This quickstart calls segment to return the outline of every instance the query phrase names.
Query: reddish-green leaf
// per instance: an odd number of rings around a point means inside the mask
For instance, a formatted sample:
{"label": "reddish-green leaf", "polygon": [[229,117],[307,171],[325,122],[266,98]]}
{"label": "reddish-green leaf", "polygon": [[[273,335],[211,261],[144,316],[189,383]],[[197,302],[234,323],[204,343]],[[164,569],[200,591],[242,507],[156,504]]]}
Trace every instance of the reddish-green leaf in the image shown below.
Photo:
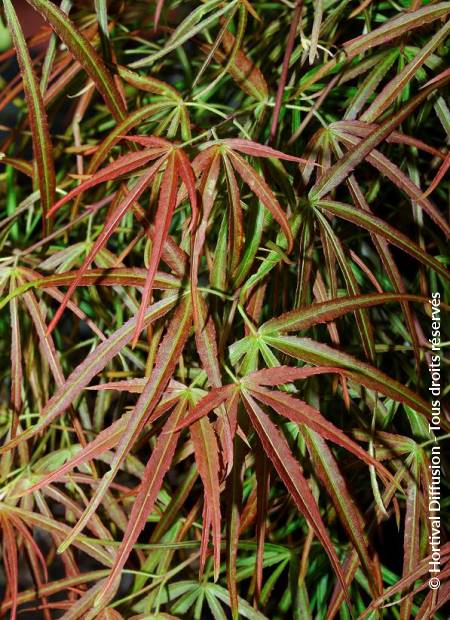
{"label": "reddish-green leaf", "polygon": [[402,35],[444,16],[450,12],[450,2],[441,2],[436,4],[422,7],[416,11],[410,11],[389,20],[371,32],[349,41],[344,44],[344,48],[348,56],[352,57],[365,51],[375,46],[384,44]]}
{"label": "reddish-green leaf", "polygon": [[[0,448],[0,451],[6,451],[12,448],[20,442],[28,439],[45,428],[57,417],[64,412],[90,382],[123,347],[130,343],[133,335],[136,323],[136,318],[132,318],[103,342],[76,368],[48,402],[41,415],[40,421],[15,439],[8,442]],[[177,295],[164,299],[152,305],[148,310],[145,317],[145,324],[149,324],[167,313],[177,303]]]}
{"label": "reddish-green leaf", "polygon": [[429,302],[426,298],[415,295],[392,293],[377,293],[373,294],[345,297],[341,297],[288,312],[278,317],[271,319],[265,323],[258,329],[261,334],[280,332],[281,333],[305,330],[317,324],[333,321],[333,320],[357,309],[365,307],[369,307],[381,304],[408,301],[414,301],[425,304]]}
{"label": "reddish-green leaf", "polygon": [[111,112],[116,119],[121,120],[125,114],[125,105],[112,76],[106,66],[89,41],[63,12],[49,0],[27,0],[34,8],[40,12],[88,74],[103,97]]}
{"label": "reddish-green leaf", "polygon": [[288,253],[292,250],[293,244],[292,234],[287,217],[281,207],[272,191],[263,178],[238,154],[230,150],[230,159],[233,166],[244,181],[250,188],[264,205],[271,213],[274,218],[279,224],[282,229],[287,241],[287,246]]}
{"label": "reddish-green leaf", "polygon": [[[127,194],[114,211],[110,214],[105,223],[100,234],[93,245],[80,268],[77,276],[71,283],[63,301],[54,316],[48,328],[49,334],[55,328],[72,294],[78,285],[84,273],[89,267],[100,249],[107,241],[127,211],[139,198],[148,187],[150,183],[162,164],[164,158],[161,158],[147,171],[141,177]],[[142,327],[143,318],[146,308],[145,306],[138,316],[136,327],[136,335]]]}
{"label": "reddish-green leaf", "polygon": [[30,128],[32,135],[34,159],[37,171],[37,184],[39,188],[44,219],[54,202],[55,190],[55,175],[52,144],[44,104],[37,79],[33,69],[32,63],[25,39],[11,0],[4,0],[4,7],[10,30],[13,39],[22,76],[23,84],[28,107]]}
{"label": "reddish-green leaf", "polygon": [[373,575],[374,567],[368,548],[369,544],[364,529],[364,521],[350,494],[349,489],[339,469],[335,458],[320,434],[304,425],[302,429],[310,455],[327,492],[332,499],[341,520],[357,552],[375,596],[378,589]]}
{"label": "reddish-green leaf", "polygon": [[363,211],[349,205],[332,201],[323,201],[318,202],[318,207],[322,208],[326,211],[344,219],[350,221],[363,228],[384,238],[391,243],[409,254],[425,265],[431,268],[448,281],[450,278],[449,273],[442,263],[433,258],[407,237],[384,221],[368,212]]}
{"label": "reddish-green leaf", "polygon": [[[214,580],[218,580],[220,568],[221,515],[220,506],[219,469],[219,454],[217,440],[214,430],[207,418],[203,417],[192,425],[190,428],[198,470],[202,480],[205,492],[204,497],[204,501],[207,507],[206,513],[211,524],[212,528],[212,535],[214,551]],[[209,529],[209,523],[204,524],[204,528]]]}
{"label": "reddish-green leaf", "polygon": [[337,555],[321,517],[319,509],[301,469],[300,465],[293,455],[286,440],[282,434],[272,422],[269,417],[254,400],[249,393],[244,393],[244,403],[248,414],[266,453],[284,484],[289,491],[300,512],[303,514],[323,545],[329,557],[334,570],[345,592],[347,589],[345,579]]}
{"label": "reddish-green leaf", "polygon": [[162,485],[163,479],[171,464],[174,455],[179,433],[173,432],[184,414],[186,406],[186,401],[182,400],[171,415],[164,426],[145,469],[139,491],[133,506],[125,532],[109,577],[102,591],[102,595],[107,595],[114,587],[138,537],[145,525],[147,519],[153,508]]}
{"label": "reddish-green leaf", "polygon": [[88,507],[64,543],[60,548],[61,552],[67,547],[84,528],[103,498],[109,486],[117,474],[120,467],[157,404],[178,362],[179,357],[189,334],[192,319],[189,298],[184,298],[175,312],[165,336],[160,345],[153,370],[145,387],[136,404],[124,433],[121,437],[114,456],[111,462],[109,471],[104,475],[92,498]]}
{"label": "reddish-green leaf", "polygon": [[[344,180],[345,180],[355,167],[360,164],[375,147],[390,135],[395,128],[399,125],[437,88],[443,87],[450,79],[450,75],[444,75],[440,80],[425,87],[416,95],[412,98],[398,111],[381,123],[376,129],[349,151],[333,166],[327,170],[309,192],[309,197],[312,203],[315,203],[329,193]],[[446,3],[448,6],[447,11],[450,11],[450,4]]]}
{"label": "reddish-green leaf", "polygon": [[301,338],[290,336],[264,336],[264,340],[271,346],[293,357],[318,366],[330,365],[340,367],[351,372],[347,376],[351,377],[354,381],[398,401],[406,404],[415,410],[430,417],[430,405],[422,398],[400,383],[374,367],[357,359],[350,355],[308,338]]}

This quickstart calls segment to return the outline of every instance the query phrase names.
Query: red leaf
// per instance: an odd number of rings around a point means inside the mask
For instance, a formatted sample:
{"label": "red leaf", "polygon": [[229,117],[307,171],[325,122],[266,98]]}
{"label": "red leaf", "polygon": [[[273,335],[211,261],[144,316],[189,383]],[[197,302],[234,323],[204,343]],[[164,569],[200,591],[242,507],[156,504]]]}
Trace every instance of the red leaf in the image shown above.
{"label": "red leaf", "polygon": [[182,400],[167,420],[153,450],[144,472],[139,492],[134,503],[125,532],[109,577],[102,591],[102,596],[108,591],[114,588],[114,585],[120,577],[121,572],[133,547],[146,523],[148,517],[153,509],[165,475],[171,465],[179,435],[175,430],[184,413],[186,406],[186,401]]}
{"label": "red leaf", "polygon": [[94,174],[91,178],[82,183],[53,205],[48,214],[49,216],[54,214],[59,208],[86,190],[103,182],[114,180],[120,176],[133,171],[141,167],[150,161],[162,156],[167,149],[165,148],[155,148],[127,154],[121,157]]}
{"label": "red leaf", "polygon": [[220,569],[221,514],[220,509],[219,465],[218,447],[216,436],[213,427],[205,417],[195,422],[191,427],[191,435],[194,447],[195,456],[199,472],[203,482],[205,493],[204,499],[211,520],[214,551],[214,580],[218,580]]}
{"label": "red leaf", "polygon": [[266,453],[284,484],[290,493],[299,510],[305,517],[324,547],[329,557],[335,572],[342,585],[343,590],[348,594],[348,590],[340,564],[327,530],[322,520],[319,509],[301,469],[300,465],[294,457],[284,436],[272,422],[269,417],[254,400],[250,394],[245,391],[244,396],[244,403],[251,421],[258,435]]}
{"label": "red leaf", "polygon": [[[54,316],[48,328],[48,333],[51,333],[56,326],[72,294],[80,282],[83,275],[94,259],[99,250],[107,241],[120,221],[127,211],[139,198],[146,189],[160,167],[164,158],[161,158],[139,179],[132,189],[128,192],[123,200],[118,206],[116,210],[111,213],[107,219],[99,236],[96,240],[78,272],[77,276],[70,285],[60,306]],[[138,327],[142,327],[143,319],[143,314],[147,308],[145,307],[138,317],[136,332]]]}
{"label": "red leaf", "polygon": [[221,141],[232,149],[254,157],[275,158],[300,163],[309,163],[306,159],[287,154],[268,146],[249,140],[229,138]]}
{"label": "red leaf", "polygon": [[160,261],[164,243],[168,235],[174,209],[176,204],[179,173],[179,164],[176,154],[173,150],[168,157],[166,169],[163,174],[159,198],[158,207],[155,216],[155,225],[153,235],[153,240],[149,268],[145,285],[142,295],[141,304],[137,320],[136,328],[133,340],[133,347],[137,342],[142,328],[145,312],[149,303],[158,266]]}

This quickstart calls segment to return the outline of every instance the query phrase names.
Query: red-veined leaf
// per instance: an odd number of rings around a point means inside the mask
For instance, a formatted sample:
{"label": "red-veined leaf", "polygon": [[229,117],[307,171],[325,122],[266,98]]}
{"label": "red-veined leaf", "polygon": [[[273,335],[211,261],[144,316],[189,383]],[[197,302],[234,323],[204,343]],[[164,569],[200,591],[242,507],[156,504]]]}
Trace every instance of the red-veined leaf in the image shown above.
{"label": "red-veined leaf", "polygon": [[184,345],[187,339],[192,321],[191,310],[191,305],[188,297],[185,297],[178,306],[169,326],[164,338],[161,342],[153,370],[144,389],[137,402],[124,432],[121,437],[108,471],[103,477],[83,515],[64,542],[60,547],[60,552],[64,551],[84,528],[102,500],[109,486],[117,474],[122,463],[145,424],[152,413],[173,373]]}
{"label": "red-veined leaf", "polygon": [[139,492],[133,505],[127,526],[113,566],[107,582],[102,590],[102,598],[114,590],[123,568],[133,547],[149,516],[153,509],[165,475],[171,465],[178,439],[179,433],[174,432],[184,414],[186,406],[186,400],[181,400],[166,422],[153,450],[144,472]]}
{"label": "red-veined leaf", "polygon": [[154,94],[164,96],[174,100],[178,102],[182,102],[182,97],[178,91],[172,86],[152,76],[139,74],[124,66],[118,66],[118,74],[128,83],[137,89]]}
{"label": "red-veined leaf", "polygon": [[299,360],[319,366],[330,365],[343,368],[349,378],[394,400],[405,403],[415,410],[429,417],[430,413],[430,405],[418,395],[381,371],[372,366],[336,349],[308,338],[300,338],[292,336],[282,336],[264,335],[264,339],[270,346]]}
{"label": "red-veined leaf", "polygon": [[[31,526],[41,529],[60,539],[71,530],[67,525],[45,515],[41,513],[36,513],[16,506],[8,505],[4,505],[1,510],[8,516],[9,514],[16,515],[25,523],[30,527]],[[73,545],[103,565],[110,567],[112,563],[111,556],[100,546],[89,541],[81,540],[76,540]]]}
{"label": "red-veined leaf", "polygon": [[[419,537],[420,533],[419,529],[420,523],[421,503],[420,486],[419,465],[418,456],[413,456],[408,481],[406,495],[406,506],[403,548],[404,553],[403,560],[403,578],[408,577],[415,569],[419,563],[420,557]],[[408,596],[402,600],[400,607],[400,620],[410,620],[412,609],[412,599]]]}
{"label": "red-veined leaf", "polygon": [[[441,229],[450,238],[450,227],[446,220],[438,210],[426,197],[418,186],[413,181],[385,156],[375,148],[367,157],[367,161],[379,171],[393,182],[396,186],[410,197],[412,201],[417,202],[420,206],[427,214]],[[347,147],[351,147],[358,143],[358,139],[347,134],[342,134],[341,139]]]}
{"label": "red-veined leaf", "polygon": [[[257,100],[262,101],[267,100],[269,93],[269,89],[266,81],[261,71],[249,58],[242,50],[237,50],[233,60],[228,69],[231,76],[239,86],[243,92]],[[223,48],[227,54],[231,53],[234,47],[235,42],[235,38],[232,33],[227,30],[224,34],[222,42]],[[225,64],[226,58],[224,54],[218,50],[215,55],[218,61]]]}
{"label": "red-veined leaf", "polygon": [[358,308],[365,308],[381,304],[408,301],[414,301],[425,304],[428,303],[428,299],[416,295],[412,295],[395,293],[371,293],[373,294],[345,297],[341,297],[294,310],[288,312],[278,317],[271,319],[265,323],[258,329],[261,334],[279,332],[281,333],[305,330],[317,324],[333,321],[338,318]]}
{"label": "red-veined leaf", "polygon": [[18,603],[17,600],[18,595],[19,575],[18,549],[16,542],[16,537],[10,522],[6,515],[0,515],[0,522],[2,525],[2,537],[4,560],[4,565],[7,588],[7,590],[12,602],[11,609],[11,620],[16,620]]}
{"label": "red-veined leaf", "polygon": [[250,140],[231,138],[220,141],[232,149],[253,157],[274,158],[300,163],[308,163],[305,159],[287,154],[266,145],[263,145]]}
{"label": "red-veined leaf", "polygon": [[247,390],[251,393],[254,398],[268,406],[281,415],[298,424],[303,424],[307,426],[324,438],[329,440],[343,447],[352,453],[365,463],[374,466],[383,478],[392,478],[389,472],[355,442],[336,426],[324,418],[319,411],[305,402],[285,392],[268,390],[260,386],[253,386],[247,382]]}
{"label": "red-veined leaf", "polygon": [[393,19],[388,20],[383,24],[371,32],[346,42],[344,46],[346,53],[350,58],[367,50],[375,46],[384,44],[391,40],[444,16],[450,12],[450,2],[442,2],[431,6],[425,6],[415,11],[406,12]]}
{"label": "red-veined leaf", "polygon": [[435,177],[426,192],[422,195],[422,199],[426,197],[434,191],[438,186],[443,178],[450,167],[450,152],[449,152],[442,163]]}
{"label": "red-veined leaf", "polygon": [[[62,302],[49,325],[48,330],[48,334],[55,328],[72,294],[78,285],[84,272],[88,269],[101,247],[105,244],[127,211],[139,198],[147,188],[163,162],[164,158],[160,158],[150,169],[146,171],[125,196],[117,207],[108,217],[100,233],[85,259],[78,272],[77,276],[71,283]],[[138,333],[138,327],[142,328],[144,314],[147,308],[145,306],[138,316],[136,327],[136,333]]]}
{"label": "red-veined leaf", "polygon": [[233,468],[226,481],[226,497],[227,505],[226,522],[227,526],[226,533],[226,552],[227,584],[230,595],[230,603],[233,620],[238,620],[238,599],[237,576],[237,568],[236,564],[238,555],[238,548],[240,524],[240,519],[242,510],[245,446],[238,436],[234,438]]}
{"label": "red-veined leaf", "polygon": [[[22,381],[23,377],[22,360],[21,333],[19,319],[19,307],[17,299],[13,299],[10,304],[11,341],[11,349],[10,353],[11,367],[11,405],[16,415],[21,414],[22,402]],[[15,275],[10,280],[10,291],[15,285]],[[14,421],[14,428],[17,424],[17,421]]]}
{"label": "red-veined leaf", "polygon": [[[339,238],[335,233],[329,221],[321,213],[318,217],[320,229],[324,240],[324,246],[328,247],[331,259],[335,258],[338,263],[344,279],[346,287],[351,295],[357,297],[360,293],[359,285],[344,247]],[[356,323],[358,328],[366,357],[372,361],[375,359],[375,345],[373,329],[368,313],[365,309],[360,309],[355,312]]]}
{"label": "red-veined leaf", "polygon": [[88,74],[103,97],[111,112],[117,120],[121,120],[125,114],[125,106],[121,95],[109,71],[101,58],[97,53],[90,42],[65,14],[49,0],[27,0],[28,3],[40,12]]}
{"label": "red-veined leaf", "polygon": [[229,384],[212,390],[205,395],[194,407],[185,419],[181,422],[180,427],[176,429],[176,431],[191,425],[217,408],[229,398],[231,398],[236,387],[234,384]]}
{"label": "red-veined leaf", "polygon": [[213,428],[207,418],[204,417],[194,423],[190,428],[198,470],[202,480],[205,492],[204,497],[204,501],[208,508],[207,513],[211,523],[214,554],[214,578],[216,582],[218,578],[220,570],[221,515],[220,508],[219,467],[219,454],[216,436]]}
{"label": "red-veined leaf", "polygon": [[197,306],[198,293],[197,290],[199,264],[205,240],[209,218],[214,202],[220,170],[220,154],[219,147],[213,147],[203,152],[207,155],[204,161],[197,158],[193,165],[195,171],[198,175],[195,164],[201,161],[204,172],[201,179],[202,209],[202,215],[194,234],[191,253],[191,264],[190,277],[193,305],[195,324],[198,329],[200,326],[199,310]]}
{"label": "red-veined leaf", "polygon": [[369,553],[367,536],[364,530],[364,521],[350,494],[346,483],[340,471],[333,454],[320,434],[304,425],[302,432],[305,438],[308,450],[319,475],[323,482],[325,489],[332,499],[341,520],[357,552],[372,590],[375,595],[379,593],[373,573],[374,565]]}
{"label": "red-veined leaf", "polygon": [[449,280],[450,276],[448,271],[443,264],[429,255],[416,244],[407,237],[384,221],[368,212],[356,208],[346,204],[332,201],[325,201],[322,200],[317,203],[318,207],[322,208],[326,211],[353,223],[363,228],[384,238],[391,243],[398,247],[435,271],[445,279]]}
{"label": "red-veined leaf", "polygon": [[[144,317],[152,292],[153,284],[162,253],[163,245],[168,235],[173,213],[176,205],[179,175],[179,165],[177,156],[174,150],[168,155],[166,168],[164,171],[161,185],[157,210],[155,216],[155,227],[153,232],[152,245],[147,277],[142,294],[142,298],[137,320],[135,334],[133,340],[133,346],[136,344],[143,326]],[[149,181],[159,167],[159,165],[149,178]]]}
{"label": "red-veined leaf", "polygon": [[[16,438],[5,444],[0,448],[0,452],[9,450],[20,442],[28,439],[42,430],[69,407],[89,383],[107,364],[124,347],[131,341],[135,328],[136,318],[132,318],[110,336],[107,340],[103,342],[76,368],[48,402],[41,415],[40,421]],[[175,295],[164,299],[150,306],[146,314],[145,323],[148,324],[163,316],[176,304],[178,297]]]}
{"label": "red-veined leaf", "polygon": [[130,153],[121,157],[94,174],[91,178],[83,182],[67,194],[56,203],[53,206],[48,215],[53,214],[62,206],[88,189],[101,183],[113,180],[124,174],[136,170],[149,162],[162,156],[165,151],[165,147],[156,147],[158,148],[148,149],[134,153]]}
{"label": "red-veined leaf", "polygon": [[329,557],[334,570],[345,592],[347,589],[345,579],[336,552],[329,537],[328,532],[322,520],[319,509],[298,462],[292,454],[287,441],[280,431],[272,422],[269,417],[254,400],[247,391],[244,395],[244,403],[249,416],[266,453],[284,484],[290,493],[299,510],[305,517],[324,547]]}
{"label": "red-veined leaf", "polygon": [[381,142],[389,136],[396,127],[400,124],[437,88],[442,87],[450,81],[450,75],[443,77],[438,81],[424,88],[416,95],[412,98],[399,110],[385,120],[371,133],[354,147],[347,152],[341,159],[324,173],[310,191],[309,196],[311,202],[315,203],[330,192],[347,178],[354,168],[361,163],[372,150]]}
{"label": "red-veined leaf", "polygon": [[361,115],[360,120],[367,122],[373,122],[393,103],[410,81],[417,73],[420,68],[439,45],[443,42],[450,32],[450,22],[447,22],[418,52],[414,58],[391,80],[382,89],[366,111]]}
{"label": "red-veined leaf", "polygon": [[331,373],[341,373],[342,369],[335,367],[292,367],[284,365],[271,368],[266,368],[250,373],[241,379],[241,383],[250,386],[272,386],[283,385],[301,379],[305,379],[318,374]]}
{"label": "red-veined leaf", "polygon": [[32,137],[34,159],[36,164],[37,178],[40,194],[43,213],[43,217],[46,217],[54,201],[55,191],[56,186],[52,144],[44,104],[37,79],[33,69],[31,59],[25,39],[11,0],[4,0],[4,7],[10,30],[16,50],[18,62],[20,67],[28,109],[30,126]]}
{"label": "red-veined leaf", "polygon": [[239,155],[233,151],[230,151],[230,159],[233,166],[244,181],[256,195],[259,199],[270,212],[274,218],[279,224],[286,238],[288,247],[287,248],[288,253],[292,250],[293,244],[292,234],[287,217],[283,211],[272,191],[263,178]]}
{"label": "red-veined leaf", "polygon": [[228,236],[229,240],[228,247],[229,255],[228,262],[230,266],[230,273],[233,273],[237,266],[241,256],[244,239],[243,218],[239,189],[234,171],[226,154],[222,157],[225,173],[230,203]]}

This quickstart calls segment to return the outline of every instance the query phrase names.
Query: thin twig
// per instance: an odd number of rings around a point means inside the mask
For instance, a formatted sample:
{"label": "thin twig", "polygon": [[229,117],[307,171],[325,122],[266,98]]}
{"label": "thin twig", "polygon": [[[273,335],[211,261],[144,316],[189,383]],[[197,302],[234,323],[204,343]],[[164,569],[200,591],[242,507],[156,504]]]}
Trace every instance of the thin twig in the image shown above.
{"label": "thin twig", "polygon": [[273,113],[269,139],[269,144],[272,143],[277,131],[279,117],[285,88],[287,79],[290,60],[294,48],[295,38],[303,7],[303,0],[297,0],[294,10],[293,18],[291,24],[284,56],[282,70],[278,86],[274,110]]}

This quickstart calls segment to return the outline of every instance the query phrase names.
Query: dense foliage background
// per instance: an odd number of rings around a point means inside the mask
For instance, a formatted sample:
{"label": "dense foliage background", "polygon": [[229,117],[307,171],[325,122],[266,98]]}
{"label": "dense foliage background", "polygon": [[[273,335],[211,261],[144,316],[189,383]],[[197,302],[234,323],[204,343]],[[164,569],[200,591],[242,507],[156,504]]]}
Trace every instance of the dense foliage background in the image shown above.
{"label": "dense foliage background", "polygon": [[[450,2],[353,0],[72,1],[27,0],[36,13],[23,14],[23,3],[3,0],[0,65],[0,265],[1,447],[2,617],[85,619],[240,618],[258,619],[447,618],[450,595],[448,525],[446,358],[450,332],[445,313],[448,308],[449,164],[450,113],[448,109]],[[440,589],[429,588],[430,534],[429,494],[431,450],[441,447]],[[441,391],[432,411],[429,364],[438,365]],[[429,339],[438,328],[441,343],[436,362]],[[440,326],[432,327],[432,298],[439,310]]]}

